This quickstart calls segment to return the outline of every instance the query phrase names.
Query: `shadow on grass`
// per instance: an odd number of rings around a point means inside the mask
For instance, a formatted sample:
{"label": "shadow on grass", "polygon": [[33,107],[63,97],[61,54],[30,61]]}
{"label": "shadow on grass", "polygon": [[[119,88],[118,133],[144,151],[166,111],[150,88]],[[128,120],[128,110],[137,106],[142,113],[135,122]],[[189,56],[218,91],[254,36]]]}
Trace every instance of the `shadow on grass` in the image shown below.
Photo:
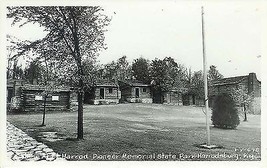
{"label": "shadow on grass", "polygon": [[70,137],[68,137],[64,140],[69,141],[80,141],[85,139],[81,139]]}
{"label": "shadow on grass", "polygon": [[204,149],[212,150],[213,149],[226,149],[224,147],[220,145],[216,145],[215,147],[209,148],[204,147],[203,145],[206,145],[206,143],[201,143],[203,144],[194,144],[193,146]]}

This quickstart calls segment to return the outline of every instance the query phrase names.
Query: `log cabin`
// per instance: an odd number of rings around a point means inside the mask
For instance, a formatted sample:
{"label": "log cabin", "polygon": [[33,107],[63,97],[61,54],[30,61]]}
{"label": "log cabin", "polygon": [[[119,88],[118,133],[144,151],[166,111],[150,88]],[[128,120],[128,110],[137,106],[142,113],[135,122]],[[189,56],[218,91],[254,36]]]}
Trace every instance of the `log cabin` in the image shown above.
{"label": "log cabin", "polygon": [[99,81],[94,84],[90,89],[87,89],[85,90],[84,101],[85,104],[92,104],[96,105],[107,104],[118,104],[121,96],[121,92],[120,92],[118,84],[112,81],[108,81],[107,80],[103,81]]}
{"label": "log cabin", "polygon": [[151,90],[151,88],[149,84],[145,84],[139,81],[135,80],[126,80],[122,81],[119,81],[119,85],[121,92],[122,101],[126,102],[137,103],[152,103]]}

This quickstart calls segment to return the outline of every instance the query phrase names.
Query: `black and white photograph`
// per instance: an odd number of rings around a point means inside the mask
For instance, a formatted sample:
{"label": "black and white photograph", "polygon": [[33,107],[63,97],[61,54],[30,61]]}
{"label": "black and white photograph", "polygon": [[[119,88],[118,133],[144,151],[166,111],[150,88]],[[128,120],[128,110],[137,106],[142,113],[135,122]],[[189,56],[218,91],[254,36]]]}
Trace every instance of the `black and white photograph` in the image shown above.
{"label": "black and white photograph", "polygon": [[1,9],[3,21],[1,21],[3,47],[2,48],[1,79],[2,112],[4,136],[1,141],[4,151],[1,155],[3,167],[10,167],[14,164],[55,164],[82,163],[86,165],[92,162],[109,164],[113,162],[127,164],[131,161],[140,164],[182,164],[223,163],[220,161],[229,161],[237,163],[255,164],[262,168],[266,149],[262,139],[264,114],[262,97],[266,97],[262,91],[264,44],[264,23],[266,7],[262,1],[170,1],[118,1],[67,3],[34,3],[5,2]]}

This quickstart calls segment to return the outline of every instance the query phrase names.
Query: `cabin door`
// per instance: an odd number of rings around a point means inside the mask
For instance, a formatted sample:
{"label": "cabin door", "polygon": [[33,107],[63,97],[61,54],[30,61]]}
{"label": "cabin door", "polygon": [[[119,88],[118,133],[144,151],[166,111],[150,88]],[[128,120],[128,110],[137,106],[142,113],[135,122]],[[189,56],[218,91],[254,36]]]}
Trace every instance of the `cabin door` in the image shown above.
{"label": "cabin door", "polygon": [[136,98],[139,98],[139,88],[135,88],[135,92]]}
{"label": "cabin door", "polygon": [[100,99],[104,99],[104,88],[100,88]]}

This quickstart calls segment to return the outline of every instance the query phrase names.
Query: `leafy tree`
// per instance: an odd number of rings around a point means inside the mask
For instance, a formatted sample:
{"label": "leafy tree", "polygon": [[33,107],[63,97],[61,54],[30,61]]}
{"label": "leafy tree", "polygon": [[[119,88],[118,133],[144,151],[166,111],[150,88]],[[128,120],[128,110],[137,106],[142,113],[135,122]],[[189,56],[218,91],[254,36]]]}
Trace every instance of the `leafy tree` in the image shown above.
{"label": "leafy tree", "polygon": [[104,73],[103,75],[104,79],[113,80],[117,79],[118,77],[118,67],[116,62],[114,61],[112,61],[112,62],[105,65],[104,66]]}
{"label": "leafy tree", "polygon": [[96,81],[102,78],[102,70],[103,70],[101,66],[97,63],[96,59],[88,58],[87,59],[83,61],[84,72],[85,74],[86,81],[86,85],[87,89],[93,86]]}
{"label": "leafy tree", "polygon": [[240,86],[238,88],[232,89],[231,88],[230,94],[234,101],[235,101],[236,105],[243,108],[244,114],[244,121],[245,121],[249,120],[247,118],[247,114],[249,111],[249,107],[254,98],[254,94],[253,92],[249,93],[248,94],[248,90]]}
{"label": "leafy tree", "polygon": [[214,126],[217,127],[227,129],[235,129],[239,124],[240,123],[237,109],[234,101],[230,95],[226,94],[220,94],[222,95],[217,95],[215,98],[212,111],[212,116],[211,118]]}
{"label": "leafy tree", "polygon": [[219,72],[216,68],[216,66],[212,65],[211,65],[209,70],[208,71],[208,79],[209,81],[216,80],[223,78],[223,75],[219,73]]}
{"label": "leafy tree", "polygon": [[165,63],[164,61],[159,59],[154,59],[156,60],[152,60],[150,71],[151,78],[154,82],[156,84],[152,87],[156,90],[161,91],[161,90],[166,91],[168,90],[168,86],[166,84],[168,76],[167,69],[166,61]]}
{"label": "leafy tree", "polygon": [[[187,74],[187,79],[189,88],[191,93],[195,94],[199,99],[203,99],[204,101],[204,80],[203,73],[200,69],[200,71],[196,71],[192,75],[190,70]],[[211,65],[209,70],[208,73],[208,81],[217,80],[223,78],[223,75],[221,75],[214,65]]]}
{"label": "leafy tree", "polygon": [[33,84],[33,81],[36,80],[37,84],[45,83],[45,81],[47,81],[46,75],[44,74],[48,74],[45,71],[44,67],[41,64],[38,60],[31,62],[28,67],[25,68],[25,79],[30,82],[29,83]]}
{"label": "leafy tree", "polygon": [[20,46],[20,52],[13,57],[15,57],[23,54],[30,49],[34,49],[41,56],[50,55],[50,61],[54,61],[58,72],[62,72],[56,77],[61,78],[68,76],[71,78],[64,78],[74,85],[78,87],[78,139],[83,139],[83,91],[85,79],[84,69],[82,63],[85,58],[97,56],[97,53],[106,47],[104,43],[104,37],[105,27],[109,24],[110,20],[109,18],[101,13],[104,10],[98,6],[42,6],[38,7],[26,6],[20,6],[18,7],[8,7],[8,11],[7,18],[13,18],[13,24],[18,23],[22,26],[28,23],[35,23],[43,27],[47,34],[44,38],[34,41],[24,41]]}
{"label": "leafy tree", "polygon": [[151,78],[155,83],[156,84],[155,87],[156,90],[168,91],[174,88],[178,88],[185,87],[186,85],[186,68],[182,65],[177,63],[173,58],[169,57],[165,57],[163,60],[157,59],[153,60],[151,64],[150,72]]}
{"label": "leafy tree", "polygon": [[24,70],[23,70],[21,65],[18,66],[16,60],[13,65],[13,70],[12,79],[24,79],[25,78],[24,74]]}
{"label": "leafy tree", "polygon": [[129,62],[127,61],[127,57],[125,56],[123,56],[117,60],[117,76],[119,80],[124,80],[129,78]]}
{"label": "leafy tree", "polygon": [[17,43],[18,43],[21,41],[15,37],[11,36],[12,35],[8,35],[6,36],[7,40],[7,74],[7,79],[24,79],[24,71],[19,63],[20,60],[17,57],[13,58],[13,55],[18,52],[17,49]]}
{"label": "leafy tree", "polygon": [[190,89],[189,87],[191,93],[195,94],[195,96],[199,99],[203,99],[204,101],[204,80],[202,71],[200,70],[201,71],[194,72],[192,76],[191,80]]}
{"label": "leafy tree", "polygon": [[131,78],[130,66],[126,56],[123,56],[116,61],[112,61],[112,62],[105,65],[104,64],[103,74],[103,78],[105,79],[118,81],[116,80],[123,80]]}
{"label": "leafy tree", "polygon": [[184,80],[185,86],[186,88],[190,88],[190,87],[192,83],[192,76],[193,76],[191,68],[184,68]]}
{"label": "leafy tree", "polygon": [[137,80],[142,81],[144,83],[149,84],[151,81],[151,79],[149,71],[150,66],[149,64],[149,60],[146,59],[142,57],[139,58],[134,60],[132,64],[132,69],[133,77]]}
{"label": "leafy tree", "polygon": [[23,44],[23,42],[17,38],[13,36],[9,35],[6,36],[7,40],[7,79],[24,79],[24,70],[21,65],[21,62],[25,62],[28,57],[28,55],[24,55],[21,53],[25,53],[26,51],[25,49],[21,49],[21,47]]}

